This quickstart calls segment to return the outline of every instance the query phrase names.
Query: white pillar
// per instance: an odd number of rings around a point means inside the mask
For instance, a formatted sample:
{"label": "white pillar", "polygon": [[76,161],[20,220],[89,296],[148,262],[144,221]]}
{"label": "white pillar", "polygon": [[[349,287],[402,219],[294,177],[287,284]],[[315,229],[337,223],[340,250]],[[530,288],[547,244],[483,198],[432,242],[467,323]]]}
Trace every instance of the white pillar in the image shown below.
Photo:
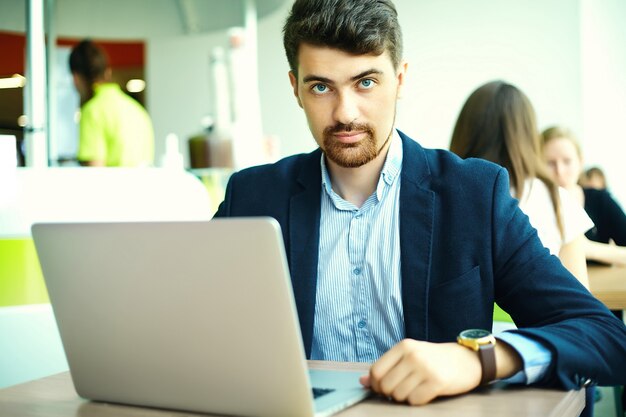
{"label": "white pillar", "polygon": [[258,85],[258,51],[257,53],[258,45],[258,37],[257,20],[258,20],[256,4],[255,0],[245,0],[244,5],[245,9],[244,14],[244,25],[246,33],[246,46],[252,59],[251,60],[252,69],[250,67],[250,73],[257,81],[256,85]]}
{"label": "white pillar", "polygon": [[51,166],[58,166],[58,119],[57,92],[58,80],[56,68],[57,63],[56,50],[57,35],[56,28],[56,0],[46,0],[45,19],[45,25],[47,29],[47,52],[46,56],[47,68],[47,90],[46,88],[47,104],[46,122],[45,131],[47,132],[48,158]]}
{"label": "white pillar", "polygon": [[244,18],[243,41],[236,27],[230,34],[231,38],[230,59],[233,92],[232,96],[234,113],[233,126],[233,137],[234,159],[235,169],[239,169],[268,162],[264,150],[258,78],[257,31],[257,12],[255,0],[244,0]]}
{"label": "white pillar", "polygon": [[27,0],[26,5],[27,27],[26,50],[26,86],[24,93],[25,112],[27,119],[27,124],[25,128],[26,158],[26,166],[33,167],[48,167],[46,124],[47,103],[46,86],[46,55],[44,29],[44,0]]}

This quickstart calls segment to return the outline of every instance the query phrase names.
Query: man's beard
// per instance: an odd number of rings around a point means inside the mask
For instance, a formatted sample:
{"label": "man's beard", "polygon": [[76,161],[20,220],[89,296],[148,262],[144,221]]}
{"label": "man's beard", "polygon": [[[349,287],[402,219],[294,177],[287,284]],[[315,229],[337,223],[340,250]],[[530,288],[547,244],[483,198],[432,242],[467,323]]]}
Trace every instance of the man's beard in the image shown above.
{"label": "man's beard", "polygon": [[[363,166],[377,157],[387,142],[389,137],[385,142],[381,148],[377,148],[375,129],[366,124],[354,124],[356,123],[344,124],[339,123],[335,125],[325,128],[323,134],[324,154],[331,160],[340,166],[346,168],[354,168]],[[333,135],[335,133],[343,133],[352,131],[364,132],[367,136],[358,142],[352,143],[343,143],[338,141]]]}

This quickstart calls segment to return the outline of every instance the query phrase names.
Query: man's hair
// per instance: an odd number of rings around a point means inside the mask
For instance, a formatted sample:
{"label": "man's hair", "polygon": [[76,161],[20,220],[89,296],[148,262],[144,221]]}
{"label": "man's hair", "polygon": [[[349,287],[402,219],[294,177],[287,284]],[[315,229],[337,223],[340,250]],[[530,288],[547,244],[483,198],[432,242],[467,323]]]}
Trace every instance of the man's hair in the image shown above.
{"label": "man's hair", "polygon": [[283,29],[283,41],[288,61],[292,72],[297,75],[299,46],[304,42],[312,45],[336,48],[349,53],[362,55],[367,54],[379,55],[388,50],[394,68],[398,67],[402,57],[402,36],[395,7],[391,0],[296,0],[287,19]]}
{"label": "man's hair", "polygon": [[76,73],[83,77],[89,85],[104,78],[106,69],[108,68],[108,60],[104,51],[91,40],[87,39],[82,41],[72,49],[69,60],[69,66],[72,73]]}

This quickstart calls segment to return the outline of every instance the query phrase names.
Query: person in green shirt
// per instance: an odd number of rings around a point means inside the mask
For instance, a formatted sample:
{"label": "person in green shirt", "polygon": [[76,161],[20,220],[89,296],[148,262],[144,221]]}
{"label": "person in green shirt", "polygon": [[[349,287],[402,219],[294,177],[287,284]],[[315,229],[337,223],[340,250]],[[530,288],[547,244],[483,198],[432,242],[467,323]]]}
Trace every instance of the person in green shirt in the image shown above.
{"label": "person in green shirt", "polygon": [[151,120],[145,109],[135,100],[123,92],[119,86],[111,81],[111,72],[106,55],[102,49],[90,40],[83,40],[73,48],[69,60],[69,64],[75,85],[81,99],[81,111],[78,152],[77,159],[82,166],[133,167],[149,166],[153,164],[154,154],[154,134]]}

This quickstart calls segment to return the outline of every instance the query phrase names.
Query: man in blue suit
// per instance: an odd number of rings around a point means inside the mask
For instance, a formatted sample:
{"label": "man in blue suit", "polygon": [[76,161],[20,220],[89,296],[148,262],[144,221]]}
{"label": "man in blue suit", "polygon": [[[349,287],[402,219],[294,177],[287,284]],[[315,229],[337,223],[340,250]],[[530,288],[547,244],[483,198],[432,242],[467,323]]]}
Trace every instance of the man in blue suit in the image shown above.
{"label": "man in blue suit", "polygon": [[[394,5],[388,0],[296,0],[284,28],[284,43],[291,70],[289,76],[298,105],[303,109],[319,149],[309,154],[292,156],[271,165],[249,168],[233,175],[216,216],[272,216],[281,224],[306,353],[312,359],[372,362],[371,371],[361,382],[376,392],[410,404],[425,404],[438,396],[460,394],[497,379],[571,389],[597,383],[614,385],[626,382],[626,328],[542,247],[535,231],[510,195],[507,170],[482,160],[462,160],[444,150],[427,150],[395,128],[396,102],[405,81],[407,65],[402,60],[402,39]],[[511,314],[519,329],[493,337],[485,329],[491,329],[494,301]]]}

